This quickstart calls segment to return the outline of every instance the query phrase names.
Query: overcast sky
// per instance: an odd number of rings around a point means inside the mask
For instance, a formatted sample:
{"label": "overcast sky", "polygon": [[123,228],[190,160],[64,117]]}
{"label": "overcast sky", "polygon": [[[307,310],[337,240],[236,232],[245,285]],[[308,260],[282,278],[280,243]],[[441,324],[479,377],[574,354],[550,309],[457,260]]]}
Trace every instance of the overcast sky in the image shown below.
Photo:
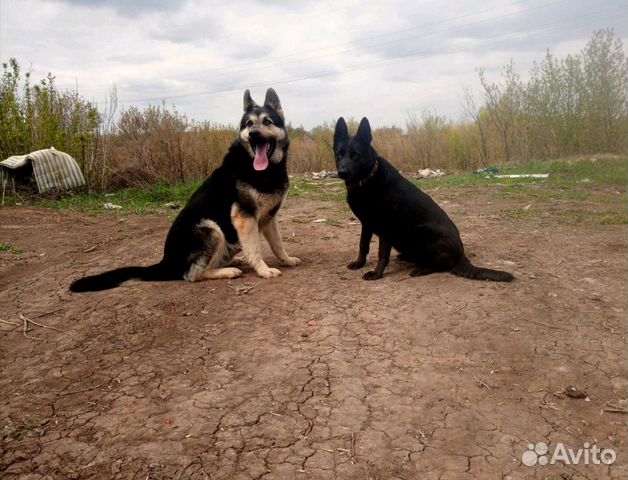
{"label": "overcast sky", "polygon": [[579,52],[595,29],[612,27],[625,44],[628,36],[628,2],[624,0],[498,0],[468,1],[456,0],[320,1],[243,0],[0,0],[0,61],[5,62],[12,56],[38,80],[52,71],[60,88],[78,88],[84,98],[102,103],[114,82],[117,87],[120,106],[158,104],[164,99],[192,119],[234,124],[240,119],[243,90],[248,87],[260,103],[267,87],[274,86],[281,99],[288,121],[307,128],[342,116],[359,118],[366,115],[374,126],[395,125],[404,126],[409,112],[431,111],[457,119],[461,117],[462,86],[478,87],[476,68],[484,67],[490,77],[497,78],[502,67],[512,59],[524,78],[533,62],[542,58],[547,47],[558,56]]}

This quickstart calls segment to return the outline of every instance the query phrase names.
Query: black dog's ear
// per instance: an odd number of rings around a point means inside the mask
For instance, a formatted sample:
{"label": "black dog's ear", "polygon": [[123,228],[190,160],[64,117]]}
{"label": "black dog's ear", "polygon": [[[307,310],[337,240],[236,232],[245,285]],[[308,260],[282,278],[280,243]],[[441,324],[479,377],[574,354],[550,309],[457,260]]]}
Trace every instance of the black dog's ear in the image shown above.
{"label": "black dog's ear", "polygon": [[244,112],[246,112],[250,109],[258,106],[255,101],[251,98],[250,92],[247,88],[244,93],[244,97],[243,104]]}
{"label": "black dog's ear", "polygon": [[337,145],[341,141],[348,137],[348,130],[347,125],[343,117],[340,117],[336,123],[334,135],[334,145]]}
{"label": "black dog's ear", "polygon": [[280,101],[278,96],[273,88],[269,88],[266,93],[265,101],[264,102],[264,106],[269,107],[275,111],[282,120],[284,120],[284,115]]}
{"label": "black dog's ear", "polygon": [[365,117],[363,117],[360,123],[356,134],[356,138],[357,138],[368,144],[370,144],[372,140],[372,136],[371,129],[368,119]]}

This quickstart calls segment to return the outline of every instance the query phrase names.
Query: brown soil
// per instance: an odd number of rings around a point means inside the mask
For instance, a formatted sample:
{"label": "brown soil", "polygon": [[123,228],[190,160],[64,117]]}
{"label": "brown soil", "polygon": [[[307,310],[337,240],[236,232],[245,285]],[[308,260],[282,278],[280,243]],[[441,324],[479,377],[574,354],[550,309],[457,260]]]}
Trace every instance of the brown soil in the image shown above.
{"label": "brown soil", "polygon": [[[248,268],[242,278],[230,281],[148,283],[130,282],[112,291],[73,295],[66,288],[74,278],[127,264],[148,264],[159,259],[169,217],[97,217],[25,207],[0,209],[0,240],[25,249],[25,253],[0,252],[0,356],[2,363],[0,394],[3,435],[0,470],[2,479],[422,479],[625,478],[626,466],[626,227],[575,222],[560,213],[569,204],[555,203],[545,216],[530,218],[501,214],[509,201],[497,203],[483,193],[462,189],[435,195],[457,222],[472,260],[479,265],[510,270],[519,278],[513,285],[471,281],[443,273],[410,279],[408,265],[394,259],[381,281],[367,282],[344,266],[356,255],[359,227],[343,204],[290,198],[279,217],[289,253],[301,257],[303,264],[272,280],[259,279]],[[587,442],[616,451],[615,465],[553,465],[526,467],[520,461],[529,444],[539,442],[579,449]],[[571,398],[562,392],[571,384],[584,389],[588,398]],[[25,333],[20,315],[51,328],[31,324]]]}

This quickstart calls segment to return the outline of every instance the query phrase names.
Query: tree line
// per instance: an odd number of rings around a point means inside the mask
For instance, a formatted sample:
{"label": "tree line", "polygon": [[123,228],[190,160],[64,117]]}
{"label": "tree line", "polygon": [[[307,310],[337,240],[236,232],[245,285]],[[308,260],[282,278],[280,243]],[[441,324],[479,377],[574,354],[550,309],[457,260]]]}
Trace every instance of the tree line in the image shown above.
{"label": "tree line", "polygon": [[[612,30],[600,30],[595,32],[581,52],[558,58],[549,52],[533,66],[526,80],[522,79],[512,61],[505,66],[498,80],[490,80],[483,69],[478,70],[480,89],[462,88],[461,102],[464,118],[456,121],[429,111],[409,113],[405,127],[385,127],[374,130],[374,143],[380,153],[403,171],[415,171],[421,168],[470,169],[503,163],[520,163],[532,160],[598,153],[625,153],[627,148],[627,121],[628,65],[622,43]],[[219,165],[228,146],[235,137],[235,127],[206,121],[195,121],[164,103],[143,108],[132,106],[118,110],[116,87],[110,91],[106,102],[99,106],[83,98],[78,91],[59,91],[52,74],[34,84],[29,72],[22,74],[18,61],[13,58],[3,65],[0,80],[0,159],[52,146],[71,154],[79,162],[91,188],[99,190],[132,184],[140,186],[160,181],[182,182],[205,177]],[[335,168],[331,149],[334,123],[326,122],[307,131],[301,127],[288,126],[291,137],[290,169],[293,173]]]}

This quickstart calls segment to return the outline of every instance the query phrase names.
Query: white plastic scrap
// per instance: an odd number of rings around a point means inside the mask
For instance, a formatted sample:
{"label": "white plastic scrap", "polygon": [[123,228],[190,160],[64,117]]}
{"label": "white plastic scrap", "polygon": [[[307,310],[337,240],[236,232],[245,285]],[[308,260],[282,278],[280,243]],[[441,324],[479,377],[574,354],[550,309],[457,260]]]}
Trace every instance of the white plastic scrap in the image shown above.
{"label": "white plastic scrap", "polygon": [[122,206],[111,203],[109,202],[107,202],[103,204],[102,207],[106,209],[122,209]]}

